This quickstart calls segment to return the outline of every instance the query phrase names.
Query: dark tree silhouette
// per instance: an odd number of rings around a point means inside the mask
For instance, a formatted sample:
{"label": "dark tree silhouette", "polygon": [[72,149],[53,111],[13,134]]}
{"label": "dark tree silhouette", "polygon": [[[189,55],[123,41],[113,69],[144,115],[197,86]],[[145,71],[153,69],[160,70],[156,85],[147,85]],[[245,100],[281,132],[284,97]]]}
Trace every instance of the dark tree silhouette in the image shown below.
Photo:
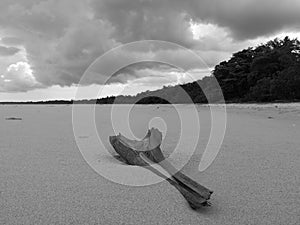
{"label": "dark tree silhouette", "polygon": [[218,80],[222,88],[226,100],[231,101],[267,101],[282,100],[291,101],[300,99],[300,95],[299,91],[300,87],[300,42],[296,39],[290,39],[287,37],[282,40],[275,39],[259,46],[255,48],[249,48],[233,54],[231,59],[216,66],[213,74]]}

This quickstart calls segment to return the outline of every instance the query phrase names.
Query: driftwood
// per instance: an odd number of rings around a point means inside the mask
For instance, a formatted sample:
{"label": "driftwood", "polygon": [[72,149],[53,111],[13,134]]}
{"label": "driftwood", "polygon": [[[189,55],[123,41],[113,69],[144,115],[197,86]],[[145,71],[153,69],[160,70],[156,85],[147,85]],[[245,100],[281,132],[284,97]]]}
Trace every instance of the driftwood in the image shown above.
{"label": "driftwood", "polygon": [[22,118],[14,117],[9,117],[4,119],[8,120],[22,120]]}
{"label": "driftwood", "polygon": [[[150,170],[154,173],[164,178],[180,192],[187,201],[192,209],[196,209],[202,206],[208,206],[211,204],[207,201],[211,198],[210,197],[213,192],[198,183],[190,178],[179,171],[169,162],[165,158],[160,148],[161,140],[162,139],[160,131],[153,128],[149,130],[145,138],[140,141],[130,140],[120,134],[116,136],[110,136],[109,139],[111,144],[115,150],[119,155],[123,161],[130,165],[135,165],[142,166]],[[172,176],[169,178],[159,171],[161,168]],[[160,166],[157,170],[153,163]]]}

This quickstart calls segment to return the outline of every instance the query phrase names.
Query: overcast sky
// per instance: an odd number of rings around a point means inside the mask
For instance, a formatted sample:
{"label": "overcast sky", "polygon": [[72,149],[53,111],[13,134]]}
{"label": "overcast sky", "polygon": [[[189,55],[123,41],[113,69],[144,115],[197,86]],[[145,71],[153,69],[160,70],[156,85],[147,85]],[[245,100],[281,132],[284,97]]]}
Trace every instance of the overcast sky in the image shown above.
{"label": "overcast sky", "polygon": [[[118,72],[105,89],[103,96],[117,94],[125,87],[123,94],[130,94],[147,89],[152,90],[166,85],[187,82],[208,75],[213,67],[221,61],[229,59],[232,53],[250,46],[255,46],[276,37],[300,37],[300,0],[294,0],[139,0],[0,0],[0,101],[19,100],[70,99],[74,97],[78,83],[84,72],[93,61],[106,52],[116,47],[129,42],[144,40],[161,40],[175,43],[192,50],[204,60],[205,66],[190,61],[183,51],[164,49],[151,50],[154,60],[158,55],[173,58],[188,65],[184,71],[161,63],[154,63],[134,64]],[[96,97],[91,90],[99,88],[104,83],[103,79],[97,79],[91,78],[86,84],[86,98]],[[135,52],[125,52],[124,55],[129,58],[139,58],[139,54],[147,54],[142,50]],[[113,74],[100,74],[109,77]]]}

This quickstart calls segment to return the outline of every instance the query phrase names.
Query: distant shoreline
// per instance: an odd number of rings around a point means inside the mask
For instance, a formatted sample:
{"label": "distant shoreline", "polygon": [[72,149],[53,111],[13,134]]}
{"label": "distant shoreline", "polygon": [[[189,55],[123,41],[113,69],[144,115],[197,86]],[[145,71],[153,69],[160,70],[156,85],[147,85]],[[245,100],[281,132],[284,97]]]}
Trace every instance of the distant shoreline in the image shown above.
{"label": "distant shoreline", "polygon": [[[32,102],[34,101],[26,102],[0,102],[0,105],[62,105],[81,104],[95,104],[96,101],[97,100],[78,100],[80,101],[66,100],[61,101],[59,100],[52,100],[50,101],[40,101]],[[287,103],[285,104],[292,103],[300,103],[300,100],[291,101],[287,101],[277,100],[279,101],[263,102],[248,101],[250,102],[229,101],[224,103],[227,104],[274,104],[278,103],[282,104]],[[140,102],[134,103],[121,103],[119,102],[115,104],[122,105],[129,104],[150,105],[174,105],[171,103],[138,103]],[[111,105],[115,103],[113,103],[96,103],[98,105]],[[208,105],[209,103],[195,103],[193,104],[202,105]],[[213,102],[209,104],[224,104],[220,102]],[[190,103],[173,103],[176,104],[192,104]]]}

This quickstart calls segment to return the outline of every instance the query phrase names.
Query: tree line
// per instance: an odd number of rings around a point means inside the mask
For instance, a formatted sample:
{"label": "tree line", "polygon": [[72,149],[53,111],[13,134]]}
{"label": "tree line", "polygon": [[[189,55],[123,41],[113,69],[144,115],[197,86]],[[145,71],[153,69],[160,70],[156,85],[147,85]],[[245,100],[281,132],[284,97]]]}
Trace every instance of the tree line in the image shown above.
{"label": "tree line", "polygon": [[[211,76],[207,76],[200,80],[190,83],[168,87],[155,91],[149,91],[140,93],[135,96],[117,96],[115,100],[126,103],[154,104],[159,103],[196,103],[221,102],[223,95],[226,102],[265,102],[284,101],[282,102],[300,101],[300,42],[296,39],[292,39],[286,37],[283,39],[275,39],[255,47],[251,47],[234,53],[228,61],[224,61],[215,66]],[[182,90],[186,92],[191,99],[187,101],[187,97],[183,97]],[[220,91],[219,87],[221,87],[222,93]]]}
{"label": "tree line", "polygon": [[[133,96],[114,96],[98,99],[69,101],[63,100],[32,102],[25,102],[25,104],[70,104],[74,103],[85,104],[111,104],[115,103],[126,104],[130,104],[134,103],[139,104],[174,104],[220,102],[223,94],[226,102],[263,102],[286,101],[300,101],[300,42],[296,39],[292,39],[286,37],[283,39],[275,39],[255,47],[251,47],[234,53],[228,61],[224,61],[216,65],[211,75],[195,82],[172,86],[168,86],[155,91],[146,91]],[[11,104],[20,104],[21,102],[15,102]],[[9,102],[5,102],[4,104],[9,104]],[[221,87],[222,91],[217,87]]]}

